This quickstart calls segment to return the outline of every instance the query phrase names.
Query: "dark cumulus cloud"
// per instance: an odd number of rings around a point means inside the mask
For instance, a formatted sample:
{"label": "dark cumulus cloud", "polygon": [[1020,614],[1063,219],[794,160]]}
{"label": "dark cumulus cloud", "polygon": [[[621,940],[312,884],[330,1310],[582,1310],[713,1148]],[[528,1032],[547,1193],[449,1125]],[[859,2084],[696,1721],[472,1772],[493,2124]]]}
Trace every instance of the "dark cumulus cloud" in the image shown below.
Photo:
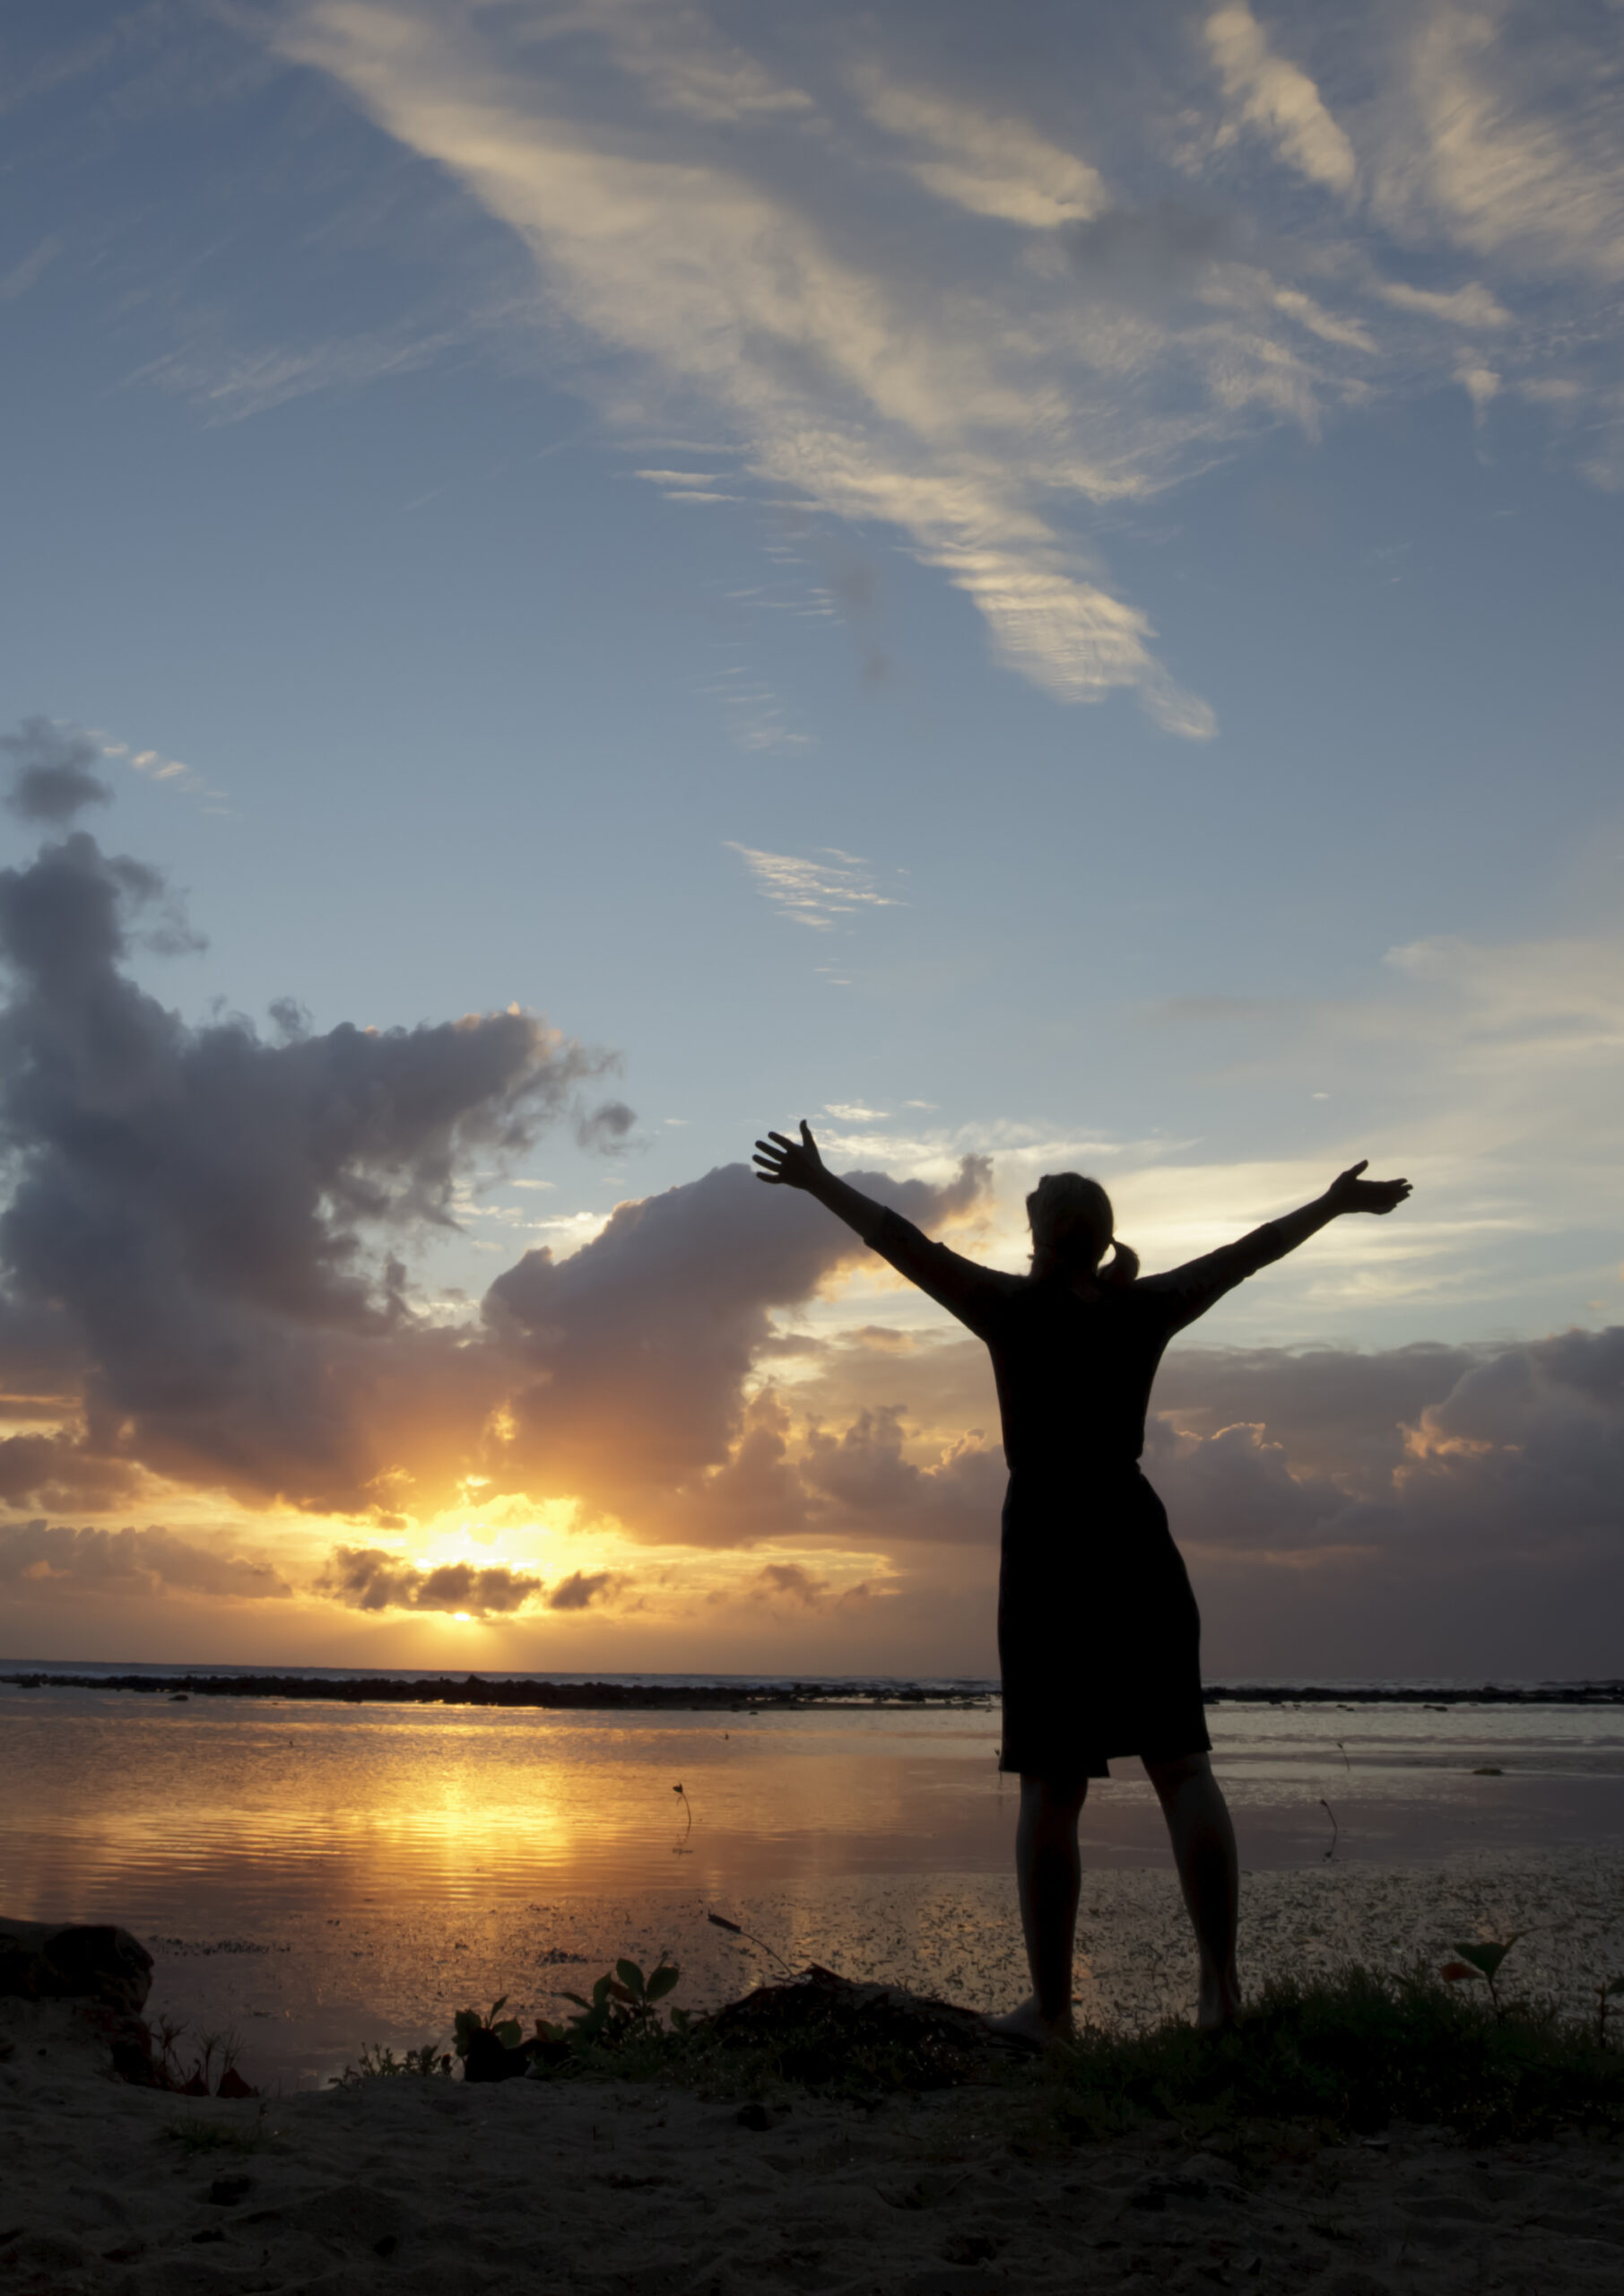
{"label": "dark cumulus cloud", "polygon": [[541,1594],[544,1581],[536,1577],[502,1566],[478,1567],[464,1563],[442,1565],[424,1571],[378,1548],[336,1548],[316,1582],[316,1592],[341,1604],[369,1613],[392,1609],[437,1613],[464,1613],[479,1617],[516,1613]]}
{"label": "dark cumulus cloud", "polygon": [[13,1596],[34,1599],[103,1595],[151,1597],[175,1595],[244,1600],[289,1598],[294,1590],[283,1576],[265,1560],[187,1539],[161,1526],[110,1528],[54,1526],[42,1518],[0,1528],[0,1583]]}
{"label": "dark cumulus cloud", "polygon": [[[1383,1350],[1174,1347],[1159,1376],[1144,1463],[1187,1557],[1203,1607],[1207,1674],[1332,1679],[1385,1674],[1462,1677],[1617,1675],[1624,1590],[1624,1329],[1611,1327],[1502,1344],[1417,1344]],[[769,1391],[752,1403],[734,1463],[713,1487],[738,1494],[741,1540],[754,1519],[888,1552],[915,1594],[978,1571],[990,1622],[1004,1467],[983,1350],[964,1339],[899,1352],[885,1332],[852,1335],[795,1394],[800,1421]]]}
{"label": "dark cumulus cloud", "polygon": [[138,1469],[127,1461],[89,1455],[74,1435],[57,1430],[48,1433],[31,1431],[0,1439],[0,1503],[13,1509],[39,1504],[53,1509],[80,1506],[94,1508],[117,1505],[137,1492],[141,1480]]}
{"label": "dark cumulus cloud", "polygon": [[578,1143],[583,1149],[610,1152],[624,1144],[631,1134],[636,1122],[635,1112],[619,1099],[610,1099],[578,1116],[575,1127]]}
{"label": "dark cumulus cloud", "polygon": [[[413,1312],[396,1239],[451,1221],[454,1187],[470,1162],[517,1154],[561,1118],[612,1141],[631,1121],[618,1101],[586,1109],[586,1089],[614,1064],[519,1011],[378,1031],[344,1024],[318,1034],[284,1010],[270,1042],[239,1016],[192,1027],[139,987],[125,970],[133,938],[156,916],[161,945],[173,945],[161,875],[74,831],[0,876],[0,955],[11,988],[0,1016],[0,1145],[9,1164],[10,1202],[0,1221],[0,1356],[24,1359],[30,1330],[74,1374],[86,1454],[263,1500],[355,1511],[378,1500],[377,1478],[396,1472],[401,1442],[463,1447],[495,1400],[489,1349],[476,1361],[456,1335],[425,1326]],[[0,1490],[23,1500],[60,1487],[68,1462],[37,1446],[4,1454]]]}
{"label": "dark cumulus cloud", "polygon": [[1400,1349],[1364,1357],[1346,1351],[1242,1351],[1172,1360],[1146,1462],[1191,1557],[1207,1618],[1208,1646],[1224,1663],[1270,1673],[1611,1675],[1620,1672],[1617,1620],[1624,1614],[1624,1329],[1611,1327],[1499,1346]]}
{"label": "dark cumulus cloud", "polygon": [[[789,1471],[770,1403],[750,1394],[757,1361],[779,1344],[773,1319],[812,1294],[862,1248],[803,1196],[764,1189],[743,1163],[618,1209],[601,1236],[566,1262],[534,1251],[495,1282],[477,1318],[457,1326],[417,1312],[402,1251],[406,1238],[450,1222],[459,1180],[566,1123],[584,1144],[612,1152],[633,1135],[634,1112],[601,1087],[612,1061],[517,1011],[412,1028],[317,1030],[291,999],[274,1005],[265,1035],[240,1015],[190,1025],[130,978],[134,947],[195,945],[161,873],[72,829],[0,875],[0,959],[10,989],[0,1013],[0,1139],[11,1187],[0,1228],[0,1409],[24,1422],[0,1439],[0,1504],[37,1513],[129,1505],[148,1476],[357,1517],[386,1532],[439,1507],[476,1467],[497,1492],[568,1495],[643,1534],[715,1544],[769,1537],[806,1509],[839,1512],[865,1475],[875,1494],[908,1479],[890,1421],[869,1422],[821,1455],[810,1480]],[[499,1608],[503,1580],[477,1588],[413,1573],[382,1549],[359,1544],[323,1579],[329,1598],[368,1607]],[[856,1173],[858,1183],[930,1227],[972,1209],[989,1184],[986,1161],[969,1158],[946,1187]],[[561,1582],[548,1599],[563,1610],[615,1598],[613,1581],[589,1572]]]}
{"label": "dark cumulus cloud", "polygon": [[[742,1512],[711,1479],[729,1463],[735,1438],[744,1435],[743,1468],[751,1466],[744,1384],[772,1335],[772,1312],[806,1300],[837,1269],[864,1251],[848,1231],[802,1193],[763,1187],[742,1163],[618,1209],[599,1237],[564,1261],[535,1249],[495,1281],[483,1304],[487,1329],[515,1363],[510,1437],[491,1467],[517,1487],[587,1493],[640,1532],[664,1536],[678,1528],[704,1544],[768,1535],[775,1518],[760,1511],[774,1492],[769,1481]],[[973,1207],[989,1187],[988,1160],[970,1156],[946,1186],[859,1171],[847,1175],[858,1187],[933,1228]]]}
{"label": "dark cumulus cloud", "polygon": [[112,791],[93,770],[100,753],[85,736],[61,730],[44,717],[25,718],[15,735],[0,735],[0,754],[12,761],[12,778],[5,801],[11,810],[27,821],[62,826],[86,805],[111,802]]}
{"label": "dark cumulus cloud", "polygon": [[588,1573],[577,1570],[557,1583],[547,1596],[547,1608],[556,1612],[585,1611],[594,1605],[611,1600],[624,1583],[621,1575],[606,1570]]}

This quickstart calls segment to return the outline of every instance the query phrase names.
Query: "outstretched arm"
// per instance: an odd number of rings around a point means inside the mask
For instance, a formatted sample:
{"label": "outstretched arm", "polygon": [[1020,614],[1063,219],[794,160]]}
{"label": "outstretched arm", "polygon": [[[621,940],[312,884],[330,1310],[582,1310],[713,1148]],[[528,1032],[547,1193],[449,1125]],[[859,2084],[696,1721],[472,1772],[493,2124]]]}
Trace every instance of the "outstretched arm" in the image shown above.
{"label": "outstretched arm", "polygon": [[1383,1215],[1390,1213],[1412,1193],[1408,1180],[1372,1181],[1362,1178],[1368,1160],[1363,1160],[1338,1176],[1323,1196],[1296,1211],[1269,1223],[1282,1239],[1279,1257],[1296,1248],[1333,1220],[1346,1213],[1363,1213]]}
{"label": "outstretched arm", "polygon": [[1021,1280],[980,1265],[925,1238],[910,1222],[827,1170],[805,1120],[801,1121],[799,1144],[775,1132],[756,1144],[757,1177],[769,1184],[796,1187],[813,1196],[905,1277],[985,1339],[1012,1291],[1021,1289]]}
{"label": "outstretched arm", "polygon": [[1298,1210],[1269,1222],[1236,1242],[1184,1266],[1145,1280],[1136,1290],[1161,1300],[1168,1331],[1185,1328],[1238,1283],[1293,1250],[1336,1217],[1354,1212],[1389,1213],[1411,1193],[1408,1180],[1368,1181],[1361,1178],[1367,1167],[1363,1161],[1339,1176],[1323,1196]]}
{"label": "outstretched arm", "polygon": [[872,1243],[886,1212],[884,1207],[827,1170],[805,1119],[800,1122],[801,1143],[795,1144],[781,1134],[770,1133],[766,1140],[758,1140],[753,1159],[758,1178],[769,1184],[787,1186],[806,1191],[853,1229],[866,1242]]}

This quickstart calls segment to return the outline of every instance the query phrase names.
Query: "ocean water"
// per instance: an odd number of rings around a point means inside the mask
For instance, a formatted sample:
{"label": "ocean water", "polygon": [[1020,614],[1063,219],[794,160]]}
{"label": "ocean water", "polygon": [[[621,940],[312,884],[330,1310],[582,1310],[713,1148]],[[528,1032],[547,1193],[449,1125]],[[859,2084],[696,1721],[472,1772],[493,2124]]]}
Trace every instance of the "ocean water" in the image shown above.
{"label": "ocean water", "polygon": [[[720,1997],[784,1956],[832,1959],[866,1935],[870,1966],[926,1968],[950,1980],[956,1935],[985,1985],[1004,1983],[1015,1788],[996,1771],[997,1704],[588,1711],[154,1695],[0,1684],[0,1911],[19,1918],[119,1920],[152,1944],[161,1964],[155,2005],[187,2020],[237,2023],[280,2078],[320,2079],[363,2039],[429,2038],[456,1995],[526,1987],[533,2013],[601,1954],[678,1952],[691,1999]],[[1247,1871],[1368,1893],[1377,1880],[1624,1849],[1624,1706],[1359,1703],[1224,1702],[1208,1716]],[[1137,1763],[1091,1789],[1081,1828],[1086,1863],[1125,1906],[1169,1876],[1159,1813]],[[763,1941],[748,1951],[705,1920],[708,1911],[746,1921]]]}

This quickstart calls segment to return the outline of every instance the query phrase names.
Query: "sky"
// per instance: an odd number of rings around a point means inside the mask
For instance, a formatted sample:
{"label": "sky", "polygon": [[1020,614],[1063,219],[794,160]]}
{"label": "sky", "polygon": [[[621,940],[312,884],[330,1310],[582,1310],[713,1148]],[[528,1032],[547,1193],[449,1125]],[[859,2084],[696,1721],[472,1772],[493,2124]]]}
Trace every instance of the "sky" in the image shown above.
{"label": "sky", "polygon": [[808,1117],[832,1162],[965,1251],[1021,1266],[1024,1195],[1045,1170],[1095,1173],[1148,1268],[1172,1266],[1311,1196],[1359,1156],[1415,1184],[1392,1220],[1343,1222],[1231,1295],[1168,1354],[1145,1455],[1202,1596],[1210,1676],[1624,1673],[1624,1241],[1620,1236],[1624,647],[1624,11],[1611,0],[1303,5],[682,5],[682,0],[20,0],[0,37],[0,329],[4,358],[0,1010],[0,1653],[22,1658],[839,1674],[990,1674],[1002,1452],[980,1351],[810,1203],[750,1178],[753,1138]]}

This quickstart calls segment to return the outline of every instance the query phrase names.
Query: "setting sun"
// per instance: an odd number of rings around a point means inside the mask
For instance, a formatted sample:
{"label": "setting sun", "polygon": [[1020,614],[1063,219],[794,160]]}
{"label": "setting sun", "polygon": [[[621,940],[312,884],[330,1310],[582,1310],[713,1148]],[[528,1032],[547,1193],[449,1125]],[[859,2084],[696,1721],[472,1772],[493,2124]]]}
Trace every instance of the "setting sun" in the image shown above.
{"label": "setting sun", "polygon": [[1428,2271],[1564,2293],[1596,2279],[1583,2164],[1612,2184],[1624,2001],[1624,943],[1618,730],[1624,718],[1624,0],[1190,0],[1142,8],[1040,1],[20,0],[4,18],[6,611],[0,704],[0,2280],[31,2286],[1046,2291],[1144,2274],[1376,2290]]}

